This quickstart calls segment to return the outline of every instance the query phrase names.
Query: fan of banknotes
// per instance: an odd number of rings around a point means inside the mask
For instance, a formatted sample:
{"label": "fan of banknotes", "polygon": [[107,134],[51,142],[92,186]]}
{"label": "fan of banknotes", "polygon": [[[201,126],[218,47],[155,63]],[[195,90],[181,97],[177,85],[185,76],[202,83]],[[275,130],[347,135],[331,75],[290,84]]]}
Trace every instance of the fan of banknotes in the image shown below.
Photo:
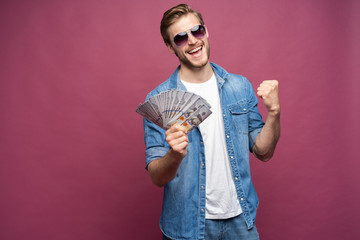
{"label": "fan of banknotes", "polygon": [[139,105],[136,111],[138,113],[148,120],[154,123],[165,130],[169,129],[173,124],[177,123],[186,127],[187,131],[189,132],[199,125],[202,122],[212,113],[210,109],[211,107],[207,101],[198,95],[187,91],[179,90],[168,90],[148,98],[144,103]]}

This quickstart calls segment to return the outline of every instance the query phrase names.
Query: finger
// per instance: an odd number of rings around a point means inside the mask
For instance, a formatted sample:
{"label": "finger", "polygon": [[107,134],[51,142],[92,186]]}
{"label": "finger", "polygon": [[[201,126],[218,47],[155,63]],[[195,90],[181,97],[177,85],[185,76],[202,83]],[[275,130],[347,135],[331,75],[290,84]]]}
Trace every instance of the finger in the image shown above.
{"label": "finger", "polygon": [[278,85],[278,81],[276,80],[266,80],[262,82],[259,86],[260,87],[277,87]]}
{"label": "finger", "polygon": [[277,86],[277,85],[273,83],[263,83],[258,87],[258,90],[275,89]]}
{"label": "finger", "polygon": [[278,81],[276,80],[265,80],[261,83],[270,84],[278,84]]}
{"label": "finger", "polygon": [[187,132],[186,128],[179,126],[177,126],[175,127],[170,130],[170,129],[165,133],[166,137],[166,141],[168,141],[168,142],[174,139],[180,138],[184,136],[188,137],[187,136]]}
{"label": "finger", "polygon": [[185,141],[183,142],[182,142],[176,145],[172,148],[175,152],[176,151],[180,152],[186,149],[188,145],[188,143],[189,142]]}
{"label": "finger", "polygon": [[181,131],[178,132],[174,133],[173,133],[166,136],[166,140],[168,143],[175,140],[183,138],[186,138],[187,140],[187,135]]}
{"label": "finger", "polygon": [[260,91],[264,91],[268,89],[268,87],[263,85],[261,87],[260,85],[257,89],[258,93]]}
{"label": "finger", "polygon": [[173,132],[176,132],[181,131],[185,133],[187,132],[186,127],[184,127],[184,126],[177,123],[173,125],[172,128]]}
{"label": "finger", "polygon": [[257,91],[258,93],[262,93],[262,95],[268,95],[272,93],[273,92],[277,92],[278,90],[278,85],[275,83],[262,83],[257,89]]}
{"label": "finger", "polygon": [[187,131],[185,127],[179,126],[177,127],[173,127],[169,129],[165,132],[166,137],[177,138],[181,136],[183,136],[187,134]]}
{"label": "finger", "polygon": [[182,150],[184,147],[185,149],[188,144],[188,140],[187,136],[182,136],[184,137],[174,139],[168,142],[168,143],[172,149],[177,150]]}
{"label": "finger", "polygon": [[176,123],[170,127],[167,131],[168,133],[172,133],[180,131],[184,132],[185,134],[187,133],[187,129],[183,126],[178,124],[179,123]]}
{"label": "finger", "polygon": [[265,90],[258,90],[257,95],[260,97],[264,97],[269,95],[269,91]]}
{"label": "finger", "polygon": [[188,142],[189,142],[186,136],[183,137],[179,138],[178,138],[171,141],[169,145],[173,148],[180,145],[184,145],[187,146]]}
{"label": "finger", "polygon": [[178,145],[179,147],[184,149],[188,146],[189,142],[187,138],[185,141],[179,143]]}

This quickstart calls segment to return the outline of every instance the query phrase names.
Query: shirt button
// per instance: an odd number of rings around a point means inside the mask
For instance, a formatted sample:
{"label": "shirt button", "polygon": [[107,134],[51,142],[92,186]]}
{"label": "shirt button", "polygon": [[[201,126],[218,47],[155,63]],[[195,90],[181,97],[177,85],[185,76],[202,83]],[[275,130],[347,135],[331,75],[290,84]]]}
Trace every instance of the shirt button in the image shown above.
{"label": "shirt button", "polygon": [[243,201],[245,199],[241,198],[240,200]]}
{"label": "shirt button", "polygon": [[204,186],[201,186],[201,189],[204,189]]}
{"label": "shirt button", "polygon": [[202,162],[201,167],[204,167],[204,163],[203,164]]}
{"label": "shirt button", "polygon": [[243,111],[246,111],[248,109],[244,108]]}
{"label": "shirt button", "polygon": [[202,207],[201,212],[204,212],[204,209]]}
{"label": "shirt button", "polygon": [[229,138],[231,136],[227,135],[226,137]]}
{"label": "shirt button", "polygon": [[234,159],[233,155],[232,157],[231,155],[231,159]]}
{"label": "shirt button", "polygon": [[200,141],[201,146],[203,143],[203,141]]}
{"label": "shirt button", "polygon": [[235,178],[236,182],[238,179],[236,176]]}

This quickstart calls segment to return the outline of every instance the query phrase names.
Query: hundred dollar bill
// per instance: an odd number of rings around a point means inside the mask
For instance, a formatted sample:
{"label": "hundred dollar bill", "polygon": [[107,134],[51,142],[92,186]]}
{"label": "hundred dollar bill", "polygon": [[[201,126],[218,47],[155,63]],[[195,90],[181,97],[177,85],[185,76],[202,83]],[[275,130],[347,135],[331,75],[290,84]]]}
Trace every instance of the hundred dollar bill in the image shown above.
{"label": "hundred dollar bill", "polygon": [[148,120],[154,123],[160,127],[166,130],[176,123],[185,126],[189,133],[202,122],[212,113],[210,109],[211,107],[207,101],[201,97],[193,93],[182,90],[168,90],[150,97],[144,103],[139,105],[135,111]]}

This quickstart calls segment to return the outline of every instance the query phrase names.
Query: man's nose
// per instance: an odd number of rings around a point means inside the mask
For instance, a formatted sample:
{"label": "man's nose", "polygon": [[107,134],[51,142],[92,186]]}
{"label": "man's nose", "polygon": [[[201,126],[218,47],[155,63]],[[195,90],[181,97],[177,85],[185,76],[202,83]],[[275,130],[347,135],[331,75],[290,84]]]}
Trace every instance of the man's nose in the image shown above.
{"label": "man's nose", "polygon": [[199,40],[190,33],[188,35],[188,43],[189,45],[193,45],[197,43],[196,42]]}

